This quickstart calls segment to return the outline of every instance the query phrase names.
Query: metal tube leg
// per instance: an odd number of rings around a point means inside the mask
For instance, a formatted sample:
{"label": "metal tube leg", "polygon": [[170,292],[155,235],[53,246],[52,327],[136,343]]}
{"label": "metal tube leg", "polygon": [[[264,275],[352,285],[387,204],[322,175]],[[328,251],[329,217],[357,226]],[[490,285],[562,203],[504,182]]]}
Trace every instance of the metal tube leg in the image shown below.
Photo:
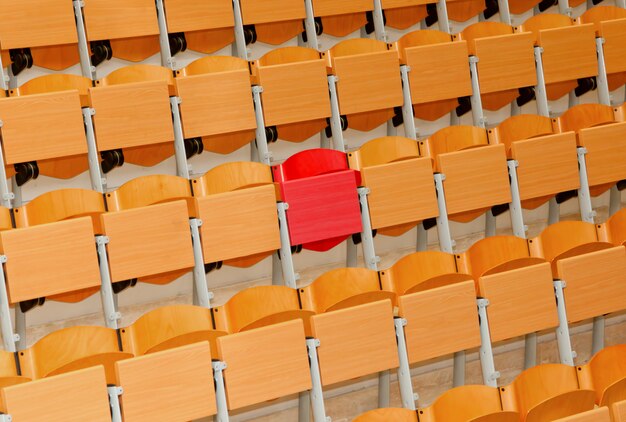
{"label": "metal tube leg", "polygon": [[417,238],[416,247],[416,251],[426,251],[428,248],[428,234],[424,227],[422,223],[420,223],[416,226]]}
{"label": "metal tube leg", "polygon": [[454,353],[453,364],[453,386],[456,387],[461,386],[465,384],[465,371],[466,355],[465,351],[462,351]]}
{"label": "metal tube leg", "polygon": [[451,34],[451,30],[447,11],[446,0],[438,0],[436,6],[438,17],[439,25],[439,29],[444,32]]}
{"label": "metal tube leg", "polygon": [[390,371],[383,371],[378,373],[378,408],[385,408],[389,407],[390,401]]}
{"label": "metal tube leg", "polygon": [[121,409],[120,404],[119,397],[123,392],[122,387],[114,386],[109,386],[107,388],[111,410],[112,422],[122,422]]}
{"label": "metal tube leg", "polygon": [[[269,149],[265,129],[265,125],[261,97],[263,90],[262,86],[252,86],[256,123],[256,146],[258,156],[257,161],[270,165],[272,160],[272,155]],[[254,148],[252,148],[252,153],[254,153]]]}
{"label": "metal tube leg", "polygon": [[19,305],[15,307],[15,323],[16,331],[20,339],[16,342],[17,351],[22,350],[26,348],[26,317],[25,313],[21,311]]}
{"label": "metal tube leg", "polygon": [[319,365],[316,348],[321,344],[318,339],[307,339],[306,342],[310,365],[311,377],[312,381],[311,400],[314,422],[326,422],[327,418],[326,417],[321,380],[319,369]]}
{"label": "metal tube leg", "polygon": [[343,137],[343,133],[341,123],[341,118],[336,85],[338,78],[333,75],[328,75],[328,84],[330,93],[331,113],[330,124],[331,128],[333,145],[334,149],[344,152],[346,148]]}
{"label": "metal tube leg", "polygon": [[385,29],[383,14],[382,4],[381,0],[374,0],[374,6],[373,15],[376,39],[382,41],[387,42],[388,39],[386,34]]}
{"label": "metal tube leg", "polygon": [[305,10],[306,14],[305,23],[305,29],[307,37],[307,41],[308,47],[319,51],[319,44],[316,31],[314,16],[314,12],[312,2],[312,0],[305,0]]}
{"label": "metal tube leg", "polygon": [[174,136],[175,157],[177,170],[177,175],[184,178],[189,179],[191,174],[187,160],[183,133],[181,116],[179,106],[181,103],[181,97],[170,97],[170,104],[173,118]]}
{"label": "metal tube leg", "polygon": [[206,274],[204,268],[204,260],[202,252],[202,246],[199,228],[202,224],[202,220],[195,218],[189,220],[191,229],[194,257],[194,268],[193,272],[194,284],[194,294],[198,305],[206,308],[210,308],[210,302],[211,296],[208,290],[208,286],[206,278]]}
{"label": "metal tube leg", "polygon": [[507,164],[509,173],[512,201],[509,206],[510,210],[510,214],[513,232],[514,235],[521,238],[526,238],[526,231],[527,229],[524,223],[523,214],[521,203],[517,173],[518,162],[515,160],[508,160]]}
{"label": "metal tube leg", "polygon": [[400,318],[395,318],[394,321],[398,352],[399,361],[398,374],[398,381],[400,389],[400,393],[402,402],[402,407],[411,410],[416,410],[416,401],[418,400],[418,396],[414,392],[411,379],[410,368],[406,346],[406,342],[404,332],[404,327],[407,323],[406,319]]}
{"label": "metal tube leg", "polygon": [[497,387],[497,381],[500,376],[499,372],[495,370],[495,366],[488,322],[487,306],[489,305],[489,301],[486,299],[477,299],[478,311],[480,318],[480,333],[481,337],[480,358],[484,384],[493,387]]}
{"label": "metal tube leg", "polygon": [[[19,341],[19,336],[13,332],[13,328],[12,319],[10,313],[10,307],[8,297],[4,268],[0,272],[0,326],[2,333],[4,348],[7,351],[12,352],[16,352],[16,342]],[[0,255],[0,265],[4,266],[7,261],[6,255]]]}
{"label": "metal tube leg", "polygon": [[581,215],[581,220],[587,222],[594,223],[596,213],[592,207],[589,185],[586,167],[586,160],[585,156],[587,152],[586,148],[582,147],[577,147],[577,155],[579,170],[579,175],[580,187],[578,191],[578,196]]}
{"label": "metal tube leg", "polygon": [[545,79],[543,71],[542,55],[543,51],[543,47],[534,47],[534,54],[536,66],[537,84],[535,88],[537,109],[539,115],[546,117],[550,117],[549,114],[549,105],[547,97],[547,93],[545,83]]}
{"label": "metal tube leg", "polygon": [[82,111],[84,124],[85,124],[87,144],[87,151],[90,177],[92,189],[98,192],[104,193],[106,189],[106,180],[103,176],[100,165],[100,158],[96,142],[92,117],[95,113],[94,108],[83,108]]}
{"label": "metal tube leg", "polygon": [[162,66],[170,69],[175,70],[175,63],[172,57],[169,40],[167,24],[164,5],[162,0],[156,0],[157,18],[159,30],[159,39],[161,56],[161,60]]}
{"label": "metal tube leg", "polygon": [[512,23],[509,9],[508,0],[498,0],[498,2],[500,17],[501,22],[502,22],[508,25],[512,25]]}
{"label": "metal tube leg", "polygon": [[[377,264],[380,262],[380,258],[376,256],[373,236],[368,203],[367,196],[370,192],[369,188],[365,187],[358,188],[359,199],[361,208],[361,216],[362,226],[361,239],[366,267],[373,270],[378,270]],[[357,260],[356,252],[355,254],[353,263],[354,263],[356,267]],[[348,243],[349,245],[352,241],[350,237]]]}
{"label": "metal tube leg", "polygon": [[229,418],[223,372],[227,367],[226,363],[219,361],[214,361],[212,364],[215,383],[215,388],[217,407],[217,413],[215,417],[215,422],[228,422]]}
{"label": "metal tube leg", "polygon": [[603,46],[605,40],[599,36],[596,40],[596,44],[598,64],[597,87],[598,99],[601,104],[610,106],[611,104],[610,92],[608,84],[607,73],[604,55]]}
{"label": "metal tube leg", "polygon": [[472,88],[472,94],[470,98],[472,109],[472,113],[474,125],[485,129],[487,123],[483,113],[482,102],[477,68],[478,58],[474,56],[470,56],[469,59],[470,69]]}
{"label": "metal tube leg", "polygon": [[119,329],[118,322],[121,318],[121,314],[117,310],[117,305],[115,302],[115,296],[113,292],[106,249],[106,245],[109,240],[107,236],[96,236],[97,251],[99,258],[99,264],[102,285],[100,290],[105,320],[105,325],[109,328]]}
{"label": "metal tube leg", "polygon": [[566,287],[566,282],[559,280],[555,280],[554,283],[555,294],[557,303],[557,314],[558,312],[559,325],[556,330],[558,349],[559,349],[560,363],[569,365],[573,367],[574,363],[575,352],[572,350],[566,311],[566,307],[563,289]]}
{"label": "metal tube leg", "polygon": [[492,237],[496,235],[496,217],[493,215],[492,210],[488,210],[485,214],[486,219],[485,222],[485,237]]}
{"label": "metal tube leg", "polygon": [[525,355],[524,368],[527,369],[536,366],[537,348],[537,333],[530,333],[525,336]]}
{"label": "metal tube leg", "polygon": [[277,205],[280,229],[280,238],[281,242],[280,253],[280,259],[282,268],[283,280],[285,285],[295,289],[297,280],[298,280],[299,276],[295,271],[291,251],[291,246],[286,215],[286,211],[288,208],[288,204],[280,201]]}
{"label": "metal tube leg", "polygon": [[453,253],[453,241],[451,237],[449,223],[447,213],[447,208],[445,200],[445,193],[443,183],[445,179],[445,175],[439,173],[434,175],[435,183],[436,187],[439,215],[437,218],[437,225],[440,247],[441,251],[449,253]]}
{"label": "metal tube leg", "polygon": [[247,60],[248,58],[247,46],[245,41],[245,37],[243,27],[243,23],[240,4],[238,0],[233,0],[234,21],[235,45],[235,49],[238,57]]}
{"label": "metal tube leg", "polygon": [[[9,186],[7,181],[6,172],[4,165],[0,165],[0,197],[2,206],[8,208],[12,208],[12,201],[15,197],[13,193],[9,191]],[[4,157],[3,148],[0,148],[0,162],[4,162]],[[0,72],[2,72],[2,69],[0,69]]]}
{"label": "metal tube leg", "polygon": [[549,210],[548,225],[551,225],[559,222],[560,218],[560,206],[557,202],[556,197],[555,199],[554,197],[550,199],[549,204]]}
{"label": "metal tube leg", "polygon": [[278,252],[272,253],[272,285],[283,285],[282,276],[282,267],[281,260],[279,256]]}
{"label": "metal tube leg", "polygon": [[609,217],[610,216],[611,216],[618,212],[621,208],[621,193],[617,187],[618,186],[613,186],[610,191]]}
{"label": "metal tube leg", "polygon": [[592,356],[594,355],[604,348],[604,338],[605,324],[605,320],[604,316],[598,316],[593,319],[592,347]]}
{"label": "metal tube leg", "polygon": [[572,15],[572,9],[569,5],[569,1],[567,0],[559,0],[558,5],[560,14],[563,14],[571,17]]}
{"label": "metal tube leg", "polygon": [[[95,66],[92,66],[90,58],[91,55],[87,40],[82,9],[84,5],[84,0],[73,0],[74,12],[76,20],[80,63],[82,76],[86,77],[92,80],[97,78]],[[6,87],[2,86],[5,90]]]}
{"label": "metal tube leg", "polygon": [[308,390],[303,392],[299,393],[299,403],[298,422],[309,422],[311,410],[310,393]]}
{"label": "metal tube leg", "polygon": [[408,74],[411,70],[409,66],[402,64],[400,68],[401,74],[403,97],[403,104],[402,109],[405,137],[417,140],[417,134],[414,115],[413,114],[413,109],[412,98],[410,88],[410,83]]}

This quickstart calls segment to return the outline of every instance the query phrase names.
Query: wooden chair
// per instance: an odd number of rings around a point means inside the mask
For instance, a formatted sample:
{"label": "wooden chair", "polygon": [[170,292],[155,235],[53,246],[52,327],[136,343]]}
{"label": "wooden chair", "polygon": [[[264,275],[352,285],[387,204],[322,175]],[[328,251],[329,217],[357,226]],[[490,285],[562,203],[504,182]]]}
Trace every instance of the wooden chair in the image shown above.
{"label": "wooden chair", "polygon": [[61,5],[53,0],[39,0],[20,5],[4,0],[1,5],[2,12],[0,28],[0,39],[3,67],[12,66],[12,75],[17,76],[21,71],[34,65],[54,70],[63,70],[79,62],[78,41],[73,7],[69,4]]}
{"label": "wooden chair", "polygon": [[252,80],[255,85],[263,88],[260,94],[261,103],[257,102],[257,107],[262,107],[265,129],[269,143],[280,139],[292,142],[302,142],[319,133],[327,127],[327,120],[331,114],[325,63],[320,52],[312,49],[301,47],[285,47],[269,52],[259,59],[251,63]]}
{"label": "wooden chair", "polygon": [[435,251],[422,251],[410,254],[400,259],[389,268],[379,272],[380,276],[380,282],[384,290],[396,292],[399,295],[405,295],[466,281],[472,280],[472,276],[458,271],[454,255],[443,252]]}
{"label": "wooden chair", "polygon": [[[339,114],[344,117],[345,127],[367,132],[374,129],[394,117],[394,108],[403,105],[401,78],[400,79],[398,54],[393,45],[370,39],[349,39],[339,43],[325,53],[327,65],[330,69],[330,74],[338,78],[331,85],[331,102],[335,101],[332,95],[333,90],[336,85]],[[332,131],[336,149],[344,149],[337,137],[341,134]]]}
{"label": "wooden chair", "polygon": [[582,388],[593,390],[596,392],[596,403],[600,406],[606,406],[611,407],[616,403],[626,399],[626,365],[624,365],[624,356],[626,356],[626,345],[615,345],[603,349],[592,357],[590,361],[584,365],[577,367],[579,382]]}
{"label": "wooden chair", "polygon": [[418,421],[416,412],[412,410],[399,408],[383,408],[381,409],[376,409],[362,414],[353,420],[353,422],[383,422],[391,420],[399,422],[416,422]]}
{"label": "wooden chair", "polygon": [[321,23],[322,32],[334,37],[343,38],[365,26],[369,23],[368,15],[373,11],[374,7],[373,2],[365,0],[348,1],[344,0],[340,1],[326,0],[312,0],[313,10],[315,18],[318,18]]}
{"label": "wooden chair", "polygon": [[75,326],[54,331],[39,340],[27,349],[18,352],[19,361],[22,375],[32,379],[38,379],[101,365],[104,367],[107,383],[115,384],[115,362],[133,357],[133,352],[121,351],[116,330],[110,328],[95,326]]}
{"label": "wooden chair", "polygon": [[239,0],[240,4],[244,29],[248,34],[246,41],[247,44],[253,43],[257,41],[273,45],[279,45],[301,34],[304,30],[304,20],[306,16],[304,2],[293,0]]}
{"label": "wooden chair", "polygon": [[503,410],[498,389],[493,387],[478,385],[468,385],[449,390],[438,397],[430,406],[418,409],[419,418],[421,422],[438,422],[442,421],[451,422],[464,422],[468,421],[485,422],[493,421],[512,422],[517,422],[521,419],[517,412]]}
{"label": "wooden chair", "polygon": [[[101,366],[98,366],[21,384],[7,387],[2,390],[2,412],[16,422],[23,421],[43,420],[56,421],[79,422],[87,420],[97,422],[106,422],[111,421],[111,416],[104,370]],[[63,397],[62,401],[59,397]]]}
{"label": "wooden chair", "polygon": [[148,65],[135,65],[119,69],[111,73],[107,77],[95,81],[95,87],[89,90],[91,107],[95,109],[94,121],[97,149],[103,159],[101,166],[104,174],[126,162],[143,166],[154,166],[174,154],[174,135],[169,97],[174,94],[174,79],[169,69],[163,67]]}
{"label": "wooden chair", "polygon": [[[256,125],[253,102],[250,90],[250,75],[247,61],[233,57],[219,56],[208,56],[196,60],[184,68],[176,71],[175,83],[178,94],[182,101],[178,107],[181,114],[183,136],[186,140],[186,151],[188,158],[205,150],[222,154],[228,154],[254,141]],[[211,91],[210,97],[203,94]]]}
{"label": "wooden chair", "polygon": [[611,418],[609,408],[605,407],[602,407],[584,412],[571,416],[565,418],[559,419],[555,422],[611,422]]}
{"label": "wooden chair", "polygon": [[507,411],[515,411],[520,413],[522,421],[531,422],[553,420],[573,415],[593,409],[595,392],[587,389],[581,388],[576,377],[576,368],[568,365],[558,364],[542,364],[526,370],[519,375],[510,385],[500,388],[503,409]]}
{"label": "wooden chair", "polygon": [[611,217],[603,224],[597,226],[599,240],[603,241],[607,241],[617,246],[620,245],[626,245],[626,210],[622,209]]}
{"label": "wooden chair", "polygon": [[133,62],[140,62],[155,54],[159,53],[160,49],[158,36],[159,30],[157,19],[157,11],[155,6],[150,0],[135,0],[129,1],[117,0],[113,3],[106,0],[87,0],[83,8],[85,23],[86,36],[91,48],[91,62],[94,66],[113,57]]}
{"label": "wooden chair", "polygon": [[226,333],[215,329],[211,314],[211,310],[200,306],[184,305],[172,305],[157,308],[142,315],[132,324],[119,330],[123,350],[132,353],[136,356],[140,356],[208,340],[212,353],[216,353],[216,338]]}
{"label": "wooden chair", "polygon": [[[534,87],[537,83],[533,45],[534,36],[531,32],[514,33],[514,29],[507,24],[495,22],[480,22],[469,26],[460,33],[454,36],[454,40],[463,40],[467,41],[470,56],[475,56],[479,62],[469,64],[477,70],[472,72],[472,76],[480,87],[480,100],[484,109],[496,111],[514,101],[520,97],[520,88]],[[480,125],[482,116],[477,116],[476,112],[482,111],[473,109],[474,115],[474,124]],[[474,92],[474,98],[478,100],[478,93]]]}
{"label": "wooden chair", "polygon": [[[455,110],[459,105],[459,98],[469,96],[472,92],[470,76],[467,60],[469,54],[467,42],[463,41],[452,42],[452,36],[444,32],[432,30],[419,30],[405,35],[396,42],[396,48],[400,55],[400,63],[410,68],[407,76],[402,72],[404,92],[410,87],[410,93],[414,118],[430,121],[434,121]],[[405,129],[410,122],[405,121]]]}
{"label": "wooden chair", "polygon": [[216,414],[217,410],[212,365],[212,355],[208,342],[201,342],[122,361],[116,363],[117,386],[121,387],[122,392],[119,397],[121,408],[113,406],[113,414],[120,413],[124,421],[147,421],[152,420],[185,421],[201,419]]}
{"label": "wooden chair", "polygon": [[[91,218],[83,217],[70,220],[0,232],[0,251],[6,258],[4,265],[4,273],[7,297],[3,306],[16,305],[24,312],[44,302],[45,298],[65,302],[78,302],[97,292],[102,284],[99,270]],[[5,349],[11,351],[15,350],[12,322],[4,317],[1,322],[5,340]],[[103,300],[108,296],[103,292]]]}
{"label": "wooden chair", "polygon": [[164,4],[168,34],[168,38],[174,42],[175,49],[170,52],[173,57],[178,51],[183,51],[187,48],[194,51],[209,54],[216,52],[234,42],[234,20],[232,4],[227,0],[222,0],[209,3],[200,3],[184,0],[167,0]]}
{"label": "wooden chair", "polygon": [[[420,157],[418,143],[412,139],[397,137],[385,137],[368,141],[358,150],[348,153],[348,158],[351,168],[361,172],[362,186],[368,189],[367,200],[369,215],[363,216],[369,218],[371,229],[385,235],[399,236],[416,226],[420,226],[424,220],[438,217],[437,199],[432,178],[432,165],[429,157]],[[366,255],[366,260],[373,259],[369,256],[370,250]],[[420,246],[424,248],[425,238]]]}
{"label": "wooden chair", "polygon": [[569,16],[558,14],[543,13],[532,17],[516,28],[516,32],[532,32],[535,38],[535,44],[543,49],[542,54],[542,69],[548,100],[556,100],[573,91],[578,98],[594,86],[588,79],[598,76],[598,65],[596,53],[595,30],[593,24],[576,24]]}

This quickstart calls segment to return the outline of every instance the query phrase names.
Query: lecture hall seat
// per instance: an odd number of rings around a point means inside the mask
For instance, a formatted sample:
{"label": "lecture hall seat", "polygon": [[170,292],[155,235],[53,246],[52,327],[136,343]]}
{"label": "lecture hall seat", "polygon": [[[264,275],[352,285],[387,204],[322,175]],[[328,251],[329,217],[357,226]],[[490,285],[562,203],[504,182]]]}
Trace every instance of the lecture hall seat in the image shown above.
{"label": "lecture hall seat", "polygon": [[597,226],[599,240],[603,241],[607,241],[617,246],[620,245],[626,245],[626,209],[622,209],[609,218],[605,223]]}
{"label": "lecture hall seat", "polygon": [[597,405],[611,407],[616,403],[626,399],[626,365],[624,365],[626,353],[626,345],[621,344],[607,347],[597,353],[585,364],[577,367],[577,374],[581,387],[594,390],[596,394],[595,400]]}

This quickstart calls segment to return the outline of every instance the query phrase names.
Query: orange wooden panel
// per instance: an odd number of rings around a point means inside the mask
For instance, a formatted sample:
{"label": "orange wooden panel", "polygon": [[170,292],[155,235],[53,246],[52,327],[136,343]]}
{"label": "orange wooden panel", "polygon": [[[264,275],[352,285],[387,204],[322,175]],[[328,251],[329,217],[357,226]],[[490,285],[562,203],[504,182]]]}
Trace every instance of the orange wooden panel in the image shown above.
{"label": "orange wooden panel", "polygon": [[533,45],[535,36],[531,32],[475,39],[475,51],[478,58],[478,71],[480,82],[481,94],[497,92],[511,89],[536,85],[536,76]]}
{"label": "orange wooden panel", "polygon": [[13,421],[18,422],[36,421],[57,422],[82,422],[86,421],[101,422],[111,421],[110,409],[106,382],[103,368],[100,366],[9,387],[2,389],[2,396],[5,413],[10,414]]}
{"label": "orange wooden panel", "polygon": [[251,24],[272,23],[284,21],[305,19],[305,11],[304,2],[297,0],[240,0],[243,22],[245,24]]}
{"label": "orange wooden panel", "polygon": [[512,158],[518,161],[519,165],[517,171],[521,200],[543,197],[570,190],[579,189],[579,179],[576,143],[576,137],[574,131],[566,133],[546,136],[513,142],[511,146]]}
{"label": "orange wooden panel", "polygon": [[432,0],[382,0],[382,8],[385,9],[399,8],[408,7],[427,4],[436,3]]}
{"label": "orange wooden panel", "polygon": [[211,29],[233,27],[234,22],[232,2],[228,0],[216,0],[200,2],[192,0],[165,0],[165,4],[168,33],[197,31]]}
{"label": "orange wooden panel", "polygon": [[557,82],[574,80],[597,75],[598,69],[595,40],[595,32],[593,24],[586,24],[560,28],[547,29],[539,31],[538,43],[544,50],[542,56],[544,75],[546,84]]}
{"label": "orange wooden panel", "polygon": [[[182,101],[180,105],[183,125],[184,136],[188,138],[237,132],[256,128],[256,122],[255,118],[250,85],[249,72],[244,69],[234,70],[194,76],[180,77],[176,79],[178,93]],[[212,95],[205,95],[208,91]]]}
{"label": "orange wooden panel", "polygon": [[279,249],[280,243],[275,191],[273,184],[261,186],[197,198],[199,216],[202,221],[201,231],[204,259],[206,263],[214,262],[243,257]]}
{"label": "orange wooden panel", "polygon": [[409,362],[414,363],[476,347],[480,345],[480,338],[474,281],[468,281],[398,297],[399,315],[407,320],[405,332]]}
{"label": "orange wooden panel", "polygon": [[558,326],[558,320],[553,287],[553,280],[550,264],[546,262],[541,264],[481,277],[478,284],[480,296],[490,300],[487,308],[491,341],[495,342]]}
{"label": "orange wooden panel", "polygon": [[392,304],[390,300],[385,300],[311,316],[312,335],[321,342],[317,350],[322,382],[324,386],[398,367],[398,362]]}
{"label": "orange wooden panel", "polygon": [[21,97],[16,97],[0,99],[0,113],[2,141],[6,164],[11,164],[83,154],[87,153],[87,146],[79,96],[77,91],[66,91],[47,94],[37,94]]}
{"label": "orange wooden panel", "polygon": [[319,60],[282,64],[270,66],[259,66],[257,70],[260,84],[263,88],[262,98],[265,126],[272,126],[327,118],[331,115],[325,62],[320,58]]}
{"label": "orange wooden panel", "polygon": [[194,263],[187,205],[184,200],[154,205],[129,210],[105,213],[101,217],[105,233],[110,238],[107,247],[112,280],[114,282],[164,273],[193,267]]}
{"label": "orange wooden panel", "polygon": [[363,54],[337,57],[333,59],[333,67],[335,75],[339,77],[337,85],[339,104],[341,114],[350,114],[391,108],[402,105],[403,101],[397,51],[379,51]]}
{"label": "orange wooden panel", "polygon": [[0,232],[0,238],[2,253],[7,256],[6,271],[10,299],[11,303],[94,287],[99,287],[101,283],[91,218],[86,217],[59,222]]}
{"label": "orange wooden panel", "polygon": [[614,422],[626,422],[626,399],[625,401],[621,401],[612,405],[612,412],[614,420]]}
{"label": "orange wooden panel", "polygon": [[606,42],[603,45],[606,69],[609,74],[626,71],[626,52],[623,46],[626,45],[626,19],[621,19],[619,20],[609,21],[601,23],[601,33]]}
{"label": "orange wooden panel", "polygon": [[83,10],[88,41],[119,39],[119,38],[132,38],[151,35],[158,35],[159,31],[157,21],[156,7],[153,1],[149,0],[86,0]]}
{"label": "orange wooden panel", "polygon": [[578,136],[579,144],[587,149],[587,153],[585,157],[587,166],[587,173],[590,185],[594,186],[626,179],[626,123],[615,123],[617,124],[604,125],[580,130]]}
{"label": "orange wooden panel", "polygon": [[468,60],[468,53],[466,41],[453,42],[407,48],[405,51],[406,63],[411,69],[409,77],[413,104],[418,104],[456,98],[471,95],[471,84]]}
{"label": "orange wooden panel", "polygon": [[608,407],[599,407],[599,408],[560,419],[553,421],[556,422],[611,422],[610,413]]}
{"label": "orange wooden panel", "polygon": [[99,87],[90,89],[91,103],[96,112],[93,118],[98,148],[101,151],[170,142],[174,139],[168,86],[165,81],[154,81]]}
{"label": "orange wooden panel", "polygon": [[137,421],[174,420],[181,421],[194,420],[210,416],[216,413],[216,405],[210,347],[207,341],[122,361],[116,363],[116,371],[119,385],[124,389],[121,398],[122,414],[125,422]]}
{"label": "orange wooden panel", "polygon": [[228,406],[232,410],[311,389],[310,372],[303,323],[300,319],[286,322],[218,338],[218,349],[220,357],[228,366],[224,373]]}
{"label": "orange wooden panel", "polygon": [[372,410],[361,415],[354,419],[353,422],[386,422],[390,421],[401,422],[418,422],[416,411],[398,408],[381,408],[379,409]]}
{"label": "orange wooden panel", "polygon": [[455,214],[480,209],[511,202],[511,197],[505,151],[505,146],[501,144],[442,154],[437,155],[438,167],[446,177],[444,181],[445,196],[448,214]]}
{"label": "orange wooden panel", "polygon": [[432,167],[430,158],[417,158],[381,165],[362,168],[361,173],[363,184],[370,189],[368,200],[373,229],[396,226],[401,224],[417,222],[429,218],[438,216],[437,198],[434,187]]}
{"label": "orange wooden panel", "polygon": [[573,323],[589,318],[623,310],[626,296],[626,249],[622,246],[615,247],[559,260],[557,266],[561,278],[568,285],[564,289],[568,320]]}
{"label": "orange wooden panel", "polygon": [[72,5],[68,2],[63,3],[56,0],[29,0],[17,2],[6,0],[2,0],[0,6],[2,13],[2,19],[0,19],[0,47],[4,50],[20,48],[59,45],[77,43],[76,25]]}
{"label": "orange wooden panel", "polygon": [[318,17],[342,15],[364,12],[373,10],[374,6],[373,2],[369,0],[313,0],[314,15]]}

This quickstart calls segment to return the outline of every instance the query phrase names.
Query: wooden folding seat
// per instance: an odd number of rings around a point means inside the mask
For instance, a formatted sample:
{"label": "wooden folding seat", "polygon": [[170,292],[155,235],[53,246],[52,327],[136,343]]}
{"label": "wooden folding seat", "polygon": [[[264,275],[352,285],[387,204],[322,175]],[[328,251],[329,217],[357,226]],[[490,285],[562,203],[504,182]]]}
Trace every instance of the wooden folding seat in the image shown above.
{"label": "wooden folding seat", "polygon": [[541,421],[549,421],[577,414],[594,408],[595,391],[580,387],[576,375],[576,367],[560,364],[542,364],[523,371],[510,385],[500,388],[503,410],[519,412],[522,421],[530,422]]}
{"label": "wooden folding seat", "polygon": [[[403,102],[402,87],[399,69],[399,61],[397,52],[394,46],[383,42],[370,39],[348,39],[337,44],[325,53],[330,73],[336,78],[330,78],[331,102],[337,101],[339,113],[342,117],[341,129],[350,128],[362,131],[370,131],[394,117],[394,108],[402,106]],[[336,149],[344,150],[338,125],[331,122],[333,141]],[[333,115],[336,120],[340,116]]]}
{"label": "wooden folding seat", "polygon": [[258,41],[269,44],[278,45],[296,37],[304,31],[304,20],[306,17],[304,2],[296,0],[239,0],[244,28],[244,33],[247,33],[246,38],[246,45]]}
{"label": "wooden folding seat", "polygon": [[[325,62],[322,58],[322,54],[313,49],[301,47],[284,47],[267,53],[258,60],[251,62],[252,81],[256,85],[253,89],[258,90],[262,88],[261,95],[255,94],[256,107],[262,109],[264,126],[268,143],[281,139],[292,142],[302,142],[319,133],[327,127],[327,120],[331,115]],[[257,147],[261,150],[257,140]]]}
{"label": "wooden folding seat", "polygon": [[[469,55],[467,41],[452,42],[452,36],[445,32],[430,30],[419,30],[405,35],[397,41],[396,46],[399,53],[402,66],[403,91],[410,94],[412,104],[413,116],[419,119],[430,121],[436,120],[455,110],[459,105],[459,98],[472,95],[472,88],[467,59]],[[414,136],[411,132],[413,128],[411,117],[404,116],[405,134],[410,137]]]}
{"label": "wooden folding seat", "polygon": [[2,401],[0,419],[18,422],[24,422],[40,420],[52,421],[81,422],[87,420],[97,422],[111,422],[111,409],[109,403],[104,369],[99,366],[55,376],[48,378],[11,386],[2,389]]}
{"label": "wooden folding seat", "polygon": [[166,0],[163,7],[165,13],[168,36],[168,40],[172,43],[170,53],[172,57],[178,52],[187,49],[208,54],[213,53],[233,43],[235,39],[233,7],[229,0],[221,0],[202,3],[186,0]]}
{"label": "wooden folding seat", "polygon": [[567,15],[545,13],[533,16],[515,29],[519,32],[532,32],[535,38],[535,45],[541,48],[541,68],[548,100],[556,100],[573,91],[577,98],[592,89],[594,84],[590,80],[598,75],[598,65],[596,51],[595,29],[592,24],[577,24]]}
{"label": "wooden folding seat", "polygon": [[[38,77],[9,91],[10,98],[0,98],[0,118],[3,123],[1,129],[4,165],[3,170],[7,177],[15,176],[15,185],[19,187],[40,174],[56,178],[69,179],[90,169],[87,158],[88,146],[81,107],[88,107],[88,92],[92,81],[81,76],[56,74]],[[6,186],[4,176],[0,185]],[[5,197],[2,203],[9,205]]]}
{"label": "wooden folding seat", "polygon": [[592,357],[588,363],[577,367],[578,371],[578,377],[581,387],[595,391],[596,395],[596,403],[600,406],[612,406],[616,403],[626,399],[626,367],[625,363],[626,349],[626,345],[622,345],[609,346],[603,349]]}
{"label": "wooden folding seat", "polygon": [[119,69],[111,73],[106,77],[95,81],[95,87],[89,90],[90,103],[95,112],[93,116],[97,149],[103,160],[101,166],[104,174],[126,162],[143,166],[154,166],[174,154],[174,135],[169,97],[175,94],[174,79],[170,70],[163,67],[148,65],[135,65]]}
{"label": "wooden folding seat", "polygon": [[22,375],[32,379],[39,379],[100,365],[104,366],[107,382],[111,384],[115,383],[115,362],[133,357],[133,352],[121,351],[117,333],[115,329],[97,326],[75,326],[54,331],[39,340],[27,349],[18,352],[19,361]]}
{"label": "wooden folding seat", "polygon": [[626,210],[622,209],[611,217],[603,224],[597,226],[599,240],[603,241],[607,241],[615,245],[626,245]]}
{"label": "wooden folding seat", "polygon": [[459,387],[449,390],[438,397],[430,406],[418,409],[419,419],[422,422],[464,422],[468,421],[483,422],[519,422],[520,418],[519,414],[514,411],[507,411],[503,410],[498,389],[493,387],[478,385],[468,385]]}
{"label": "wooden folding seat", "polygon": [[[482,108],[493,111],[498,110],[521,97],[520,89],[534,87],[537,83],[533,45],[535,39],[533,34],[529,32],[515,33],[513,28],[507,24],[495,22],[480,22],[469,26],[460,33],[454,36],[455,40],[466,40],[469,48],[471,73],[474,85],[480,88],[479,93],[474,91],[472,109],[474,116],[474,124],[484,126]],[[526,94],[517,103],[525,101]],[[471,56],[479,60],[476,62]]]}
{"label": "wooden folding seat", "polygon": [[383,422],[391,420],[399,422],[417,422],[418,420],[416,412],[412,410],[399,408],[382,408],[380,409],[376,409],[362,414],[353,420],[353,422]]}
{"label": "wooden folding seat", "polygon": [[[228,154],[254,141],[256,127],[255,112],[251,93],[248,62],[240,58],[221,56],[208,56],[196,60],[184,68],[176,71],[175,86],[182,103],[176,107],[180,110],[182,125],[182,135],[185,139],[187,158],[205,150],[222,154]],[[204,95],[210,91],[212,95]]]}
{"label": "wooden folding seat", "polygon": [[336,37],[343,38],[365,26],[372,20],[368,17],[374,9],[374,3],[367,0],[355,0],[349,1],[343,0],[339,1],[329,0],[311,0],[313,8],[314,16],[318,21],[320,26],[321,32]]}
{"label": "wooden folding seat", "polygon": [[[2,67],[12,66],[12,76],[17,76],[21,71],[34,65],[55,70],[65,69],[79,62],[78,41],[73,5],[67,2],[62,3],[57,0],[32,0],[19,4],[9,1],[1,2],[2,15],[0,15],[0,48],[2,52]],[[1,81],[2,87],[6,89],[6,81]]]}
{"label": "wooden folding seat", "polygon": [[[5,281],[0,301],[7,313],[1,321],[6,350],[15,350],[15,342],[19,340],[13,335],[13,326],[8,315],[8,305],[20,306],[23,312],[44,302],[45,298],[66,302],[77,302],[97,292],[101,286],[101,281],[92,223],[90,218],[83,217],[69,220],[0,232],[0,247],[2,255],[6,258],[3,265]],[[105,290],[102,294],[104,303],[108,295]]]}
{"label": "wooden folding seat", "polygon": [[91,64],[96,66],[103,61],[114,57],[133,62],[139,62],[144,60],[160,51],[159,38],[159,29],[155,4],[149,0],[116,0],[112,2],[107,0],[88,0],[84,2],[83,11],[86,36],[86,40],[90,44]]}
{"label": "wooden folding seat", "polygon": [[594,408],[596,409],[591,410],[567,417],[556,420],[555,422],[610,422],[612,421],[609,410],[607,407]]}
{"label": "wooden folding seat", "polygon": [[140,421],[166,420],[176,422],[202,419],[216,414],[217,408],[212,363],[212,354],[208,342],[200,342],[122,361],[116,362],[116,386],[109,389],[115,391],[115,398],[112,403],[113,420]]}

